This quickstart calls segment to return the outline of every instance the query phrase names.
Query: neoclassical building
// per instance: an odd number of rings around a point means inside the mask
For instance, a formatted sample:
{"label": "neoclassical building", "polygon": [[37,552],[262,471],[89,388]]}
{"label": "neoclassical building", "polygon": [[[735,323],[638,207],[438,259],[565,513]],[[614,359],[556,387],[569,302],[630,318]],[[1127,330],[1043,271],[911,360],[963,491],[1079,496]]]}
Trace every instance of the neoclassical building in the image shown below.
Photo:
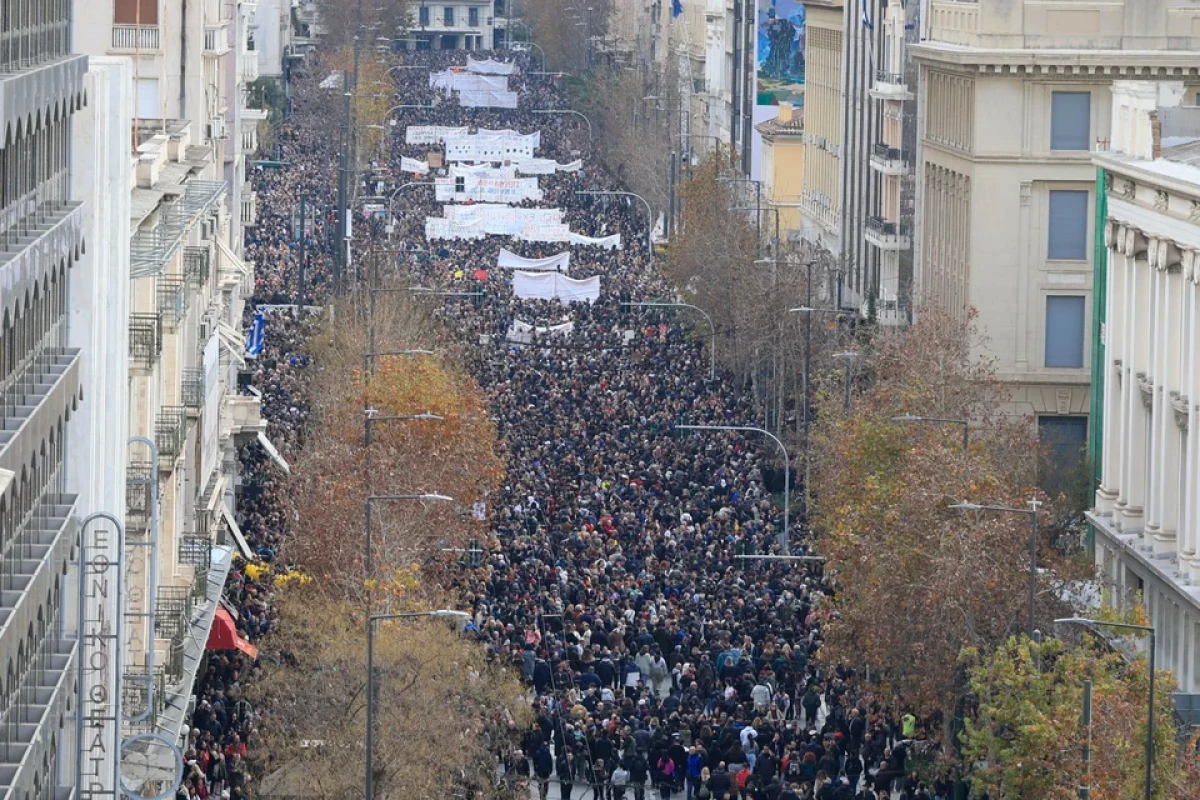
{"label": "neoclassical building", "polygon": [[1103,232],[1103,251],[1097,254],[1096,280],[1098,321],[1094,328],[1092,378],[1096,392],[1093,424],[1099,427],[1092,449],[1100,480],[1090,518],[1096,529],[1095,550],[1098,569],[1115,605],[1130,602],[1140,593],[1156,629],[1160,663],[1176,672],[1182,692],[1200,691],[1200,423],[1190,417],[1200,411],[1200,111],[1195,92],[1176,82],[1121,81],[1113,84],[1111,148],[1094,155],[1104,189],[1098,198],[1096,226]]}

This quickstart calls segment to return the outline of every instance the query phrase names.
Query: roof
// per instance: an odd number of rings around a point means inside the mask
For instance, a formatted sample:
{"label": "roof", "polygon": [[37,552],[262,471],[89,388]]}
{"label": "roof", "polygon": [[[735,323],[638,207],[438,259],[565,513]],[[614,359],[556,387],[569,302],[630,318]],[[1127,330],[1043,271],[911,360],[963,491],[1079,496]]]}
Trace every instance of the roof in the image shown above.
{"label": "roof", "polygon": [[804,117],[803,108],[795,108],[792,113],[792,120],[780,124],[778,117],[760,123],[755,126],[760,133],[766,136],[802,136],[804,131]]}

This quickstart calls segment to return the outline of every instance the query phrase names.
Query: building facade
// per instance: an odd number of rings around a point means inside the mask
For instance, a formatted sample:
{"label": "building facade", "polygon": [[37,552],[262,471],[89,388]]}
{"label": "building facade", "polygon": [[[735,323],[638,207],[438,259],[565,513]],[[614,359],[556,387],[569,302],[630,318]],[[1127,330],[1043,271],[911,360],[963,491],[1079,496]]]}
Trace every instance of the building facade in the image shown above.
{"label": "building facade", "polygon": [[1002,4],[932,0],[927,5],[922,40],[910,48],[920,68],[915,240],[916,276],[918,298],[957,315],[976,307],[987,354],[996,359],[998,376],[1010,389],[1012,412],[1035,417],[1044,443],[1078,461],[1088,430],[1090,340],[1085,334],[1093,309],[1095,175],[1089,150],[1111,138],[1111,82],[1127,76],[1196,80],[1195,37],[1185,34],[1200,12],[1184,2],[1077,2],[1067,9],[1028,0]]}
{"label": "building facade", "polygon": [[843,97],[843,0],[811,0],[805,3],[806,16],[805,163],[800,202],[801,217],[800,236],[835,254],[840,253],[842,119]]}
{"label": "building facade", "polygon": [[[0,235],[5,242],[0,271],[0,511],[0,798],[43,798],[60,796],[76,784],[75,719],[80,689],[76,675],[82,644],[74,638],[85,626],[75,612],[82,572],[75,566],[81,526],[78,486],[67,457],[86,459],[92,443],[77,437],[72,422],[88,395],[82,373],[83,353],[71,343],[69,328],[71,285],[84,242],[84,210],[71,192],[71,124],[86,100],[87,57],[71,55],[69,4],[47,0],[25,0],[11,9],[5,2],[5,24],[0,40],[0,116],[5,127],[0,152]],[[111,696],[115,674],[90,673],[86,678]],[[110,525],[104,554],[116,555],[116,538]],[[108,761],[95,767],[111,779],[113,765]]]}
{"label": "building facade", "polygon": [[799,230],[800,224],[799,200],[802,189],[804,170],[804,107],[795,107],[790,103],[784,102],[779,104],[779,115],[773,119],[759,123],[756,127],[762,138],[761,178],[765,191],[764,199],[768,206],[776,210],[781,231]]}
{"label": "building facade", "polygon": [[442,2],[431,0],[414,0],[410,6],[412,42],[401,42],[405,47],[412,46],[418,49],[453,50],[491,50],[494,45],[495,15],[494,0],[457,0]]}
{"label": "building facade", "polygon": [[1096,266],[1097,300],[1102,301],[1093,348],[1097,403],[1093,421],[1101,430],[1092,455],[1099,467],[1100,480],[1092,513],[1097,567],[1115,605],[1142,599],[1156,631],[1159,663],[1174,672],[1184,693],[1200,692],[1200,477],[1200,425],[1191,415],[1200,413],[1200,211],[1200,109],[1195,87],[1181,82],[1118,81],[1113,86],[1112,143],[1093,157],[1100,173],[1096,226],[1103,234]]}

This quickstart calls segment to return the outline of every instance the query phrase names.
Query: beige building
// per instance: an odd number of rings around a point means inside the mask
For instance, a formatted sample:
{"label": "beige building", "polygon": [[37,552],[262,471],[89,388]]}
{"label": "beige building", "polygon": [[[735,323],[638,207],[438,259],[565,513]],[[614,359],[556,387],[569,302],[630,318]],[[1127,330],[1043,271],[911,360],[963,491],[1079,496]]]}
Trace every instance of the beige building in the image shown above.
{"label": "beige building", "polygon": [[1103,228],[1103,247],[1097,258],[1098,297],[1104,298],[1093,378],[1100,400],[1094,421],[1101,426],[1100,446],[1091,453],[1100,466],[1100,482],[1089,518],[1096,527],[1096,563],[1114,604],[1119,605],[1141,596],[1157,634],[1159,664],[1174,671],[1183,693],[1200,693],[1200,518],[1200,425],[1191,415],[1200,413],[1200,172],[1200,115],[1195,86],[1180,82],[1118,81],[1113,84],[1112,141],[1093,157],[1104,178],[1097,223]]}
{"label": "beige building", "polygon": [[799,200],[803,182],[804,168],[804,109],[795,107],[790,103],[784,102],[779,105],[779,112],[776,118],[760,123],[756,127],[762,138],[761,180],[765,191],[764,203],[777,210],[781,231],[799,230],[800,224]]}
{"label": "beige building", "polygon": [[1090,150],[1111,137],[1111,83],[1132,76],[1197,82],[1199,65],[1194,55],[1200,39],[1186,32],[1200,30],[1200,9],[1189,1],[1079,0],[1068,5],[1022,0],[1004,3],[929,0],[921,41],[910,48],[920,66],[915,241],[917,291],[920,298],[960,315],[973,305],[1002,379],[1011,387],[1015,411],[1036,417],[1045,441],[1076,453],[1086,439],[1089,404],[1089,322],[1092,316],[1095,176]]}
{"label": "beige building", "polygon": [[806,45],[805,136],[804,171],[800,196],[800,236],[836,254],[840,252],[841,186],[841,160],[844,98],[843,87],[843,0],[806,0]]}

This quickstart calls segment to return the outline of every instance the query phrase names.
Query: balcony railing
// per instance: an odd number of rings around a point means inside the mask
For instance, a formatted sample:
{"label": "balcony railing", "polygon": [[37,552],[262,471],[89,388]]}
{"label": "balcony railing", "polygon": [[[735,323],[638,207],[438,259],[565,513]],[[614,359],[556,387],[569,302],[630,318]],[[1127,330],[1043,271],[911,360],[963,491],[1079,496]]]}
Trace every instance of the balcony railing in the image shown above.
{"label": "balcony railing", "polygon": [[184,278],[187,282],[196,286],[201,286],[207,283],[210,271],[211,261],[211,252],[208,247],[188,246],[184,248],[183,271]]}
{"label": "balcony railing", "polygon": [[228,26],[224,25],[217,25],[215,26],[205,26],[204,33],[204,51],[206,55],[219,55],[224,53],[228,50],[227,37]]}
{"label": "balcony railing", "polygon": [[112,27],[111,49],[126,51],[156,51],[160,49],[160,28],[155,26],[119,24]]}
{"label": "balcony railing", "polygon": [[19,14],[16,10],[8,12],[9,2],[4,2],[5,12],[3,29],[0,33],[0,72],[13,72],[29,68],[43,62],[62,57],[68,53],[68,37],[69,21],[65,13],[61,14],[39,9],[42,22],[33,22],[37,17],[32,13]]}
{"label": "balcony railing", "polygon": [[243,120],[241,128],[241,150],[244,155],[249,156],[256,154],[258,149],[257,122],[249,123]]}
{"label": "balcony railing", "polygon": [[197,411],[203,407],[204,403],[205,390],[204,371],[200,368],[186,368],[182,370],[181,395],[181,401],[183,406],[188,409]]}
{"label": "balcony railing", "polygon": [[872,216],[867,218],[865,225],[868,230],[884,236],[905,236],[909,235],[909,227],[902,223],[892,222],[876,216]]}
{"label": "balcony railing", "polygon": [[166,276],[158,278],[156,289],[158,311],[163,320],[163,324],[169,329],[173,329],[183,318],[187,311],[189,292],[184,278],[173,276]]}
{"label": "balcony railing", "polygon": [[182,454],[186,439],[188,422],[185,408],[181,406],[164,406],[159,411],[155,424],[155,440],[159,453],[160,461],[168,465],[173,465],[174,461]]}
{"label": "balcony railing", "polygon": [[258,51],[252,50],[240,54],[239,59],[239,67],[242,83],[251,83],[258,79],[260,72],[259,70]]}
{"label": "balcony railing", "polygon": [[244,227],[252,227],[256,225],[257,216],[256,201],[256,193],[250,188],[251,184],[247,183],[243,187],[241,198],[241,219]]}
{"label": "balcony railing", "polygon": [[154,465],[149,461],[135,461],[128,465],[126,483],[127,487],[126,502],[126,531],[131,536],[145,534],[149,529],[152,516],[153,484],[155,477]]}
{"label": "balcony railing", "polygon": [[130,315],[129,330],[129,355],[134,365],[148,369],[152,368],[160,357],[163,345],[163,333],[162,318],[160,314],[135,313]]}
{"label": "balcony railing", "polygon": [[890,221],[877,216],[871,216],[866,219],[864,226],[867,241],[884,250],[894,251],[907,249],[910,243],[910,229],[907,224]]}
{"label": "balcony railing", "polygon": [[882,143],[876,143],[873,148],[873,154],[881,159],[890,160],[906,160],[906,153],[902,149],[888,146]]}
{"label": "balcony railing", "polygon": [[874,168],[883,173],[891,175],[904,173],[907,169],[908,153],[900,148],[892,147],[883,143],[876,143],[873,147],[871,158],[871,163]]}

